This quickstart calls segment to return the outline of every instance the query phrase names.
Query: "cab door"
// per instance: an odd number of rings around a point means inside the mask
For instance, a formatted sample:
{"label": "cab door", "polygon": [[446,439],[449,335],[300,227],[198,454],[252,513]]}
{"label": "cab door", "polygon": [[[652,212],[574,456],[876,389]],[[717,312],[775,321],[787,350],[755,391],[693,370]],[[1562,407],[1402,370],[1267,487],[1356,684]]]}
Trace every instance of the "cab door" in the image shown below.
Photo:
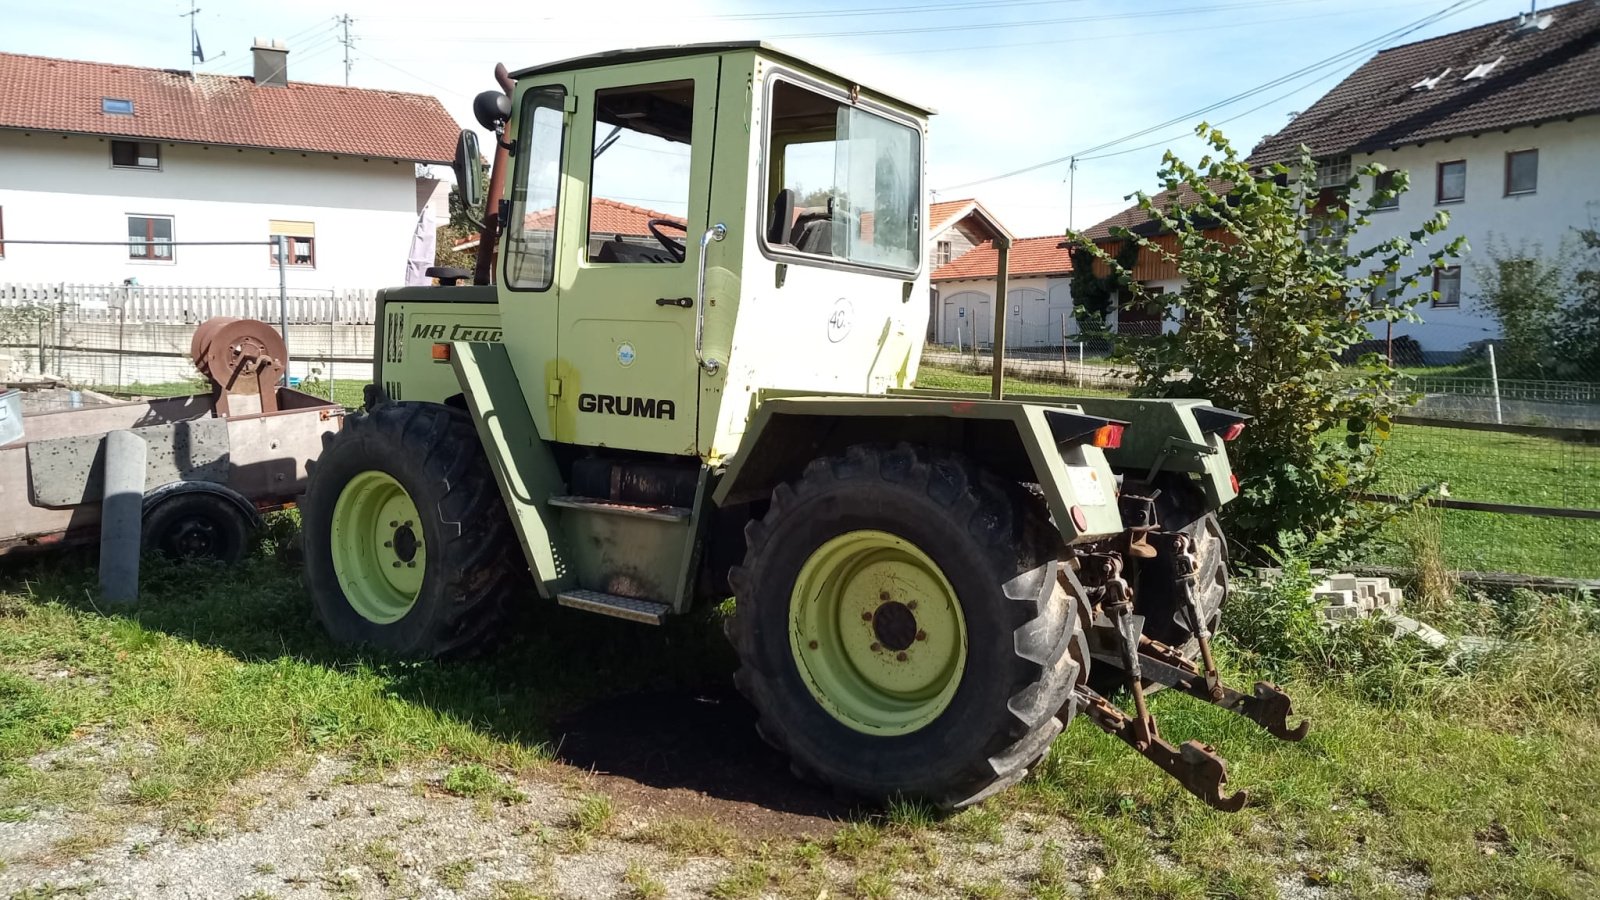
{"label": "cab door", "polygon": [[697,422],[700,369],[695,350],[699,242],[707,227],[719,63],[716,57],[662,61],[576,74],[576,109],[568,151],[570,175],[586,196],[564,208],[562,231],[578,244],[562,251],[575,265],[558,296],[560,393],[557,397],[556,436],[560,442],[687,455],[697,453]]}

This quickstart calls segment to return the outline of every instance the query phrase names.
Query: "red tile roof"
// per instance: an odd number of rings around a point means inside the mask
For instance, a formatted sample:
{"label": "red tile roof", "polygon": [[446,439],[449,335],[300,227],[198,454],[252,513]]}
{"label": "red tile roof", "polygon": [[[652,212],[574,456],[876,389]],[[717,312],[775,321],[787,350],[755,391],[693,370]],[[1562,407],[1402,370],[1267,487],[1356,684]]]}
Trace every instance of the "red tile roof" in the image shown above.
{"label": "red tile roof", "polygon": [[[1072,269],[1069,250],[1062,235],[1015,239],[1011,248],[1008,271],[1010,276],[1056,274],[1068,274]],[[997,275],[998,251],[991,241],[985,241],[951,262],[936,269],[931,276],[933,281],[992,278]]]}
{"label": "red tile roof", "polygon": [[[179,142],[312,152],[446,164],[453,158],[459,127],[435,97],[412,93],[293,82],[282,87],[258,86],[248,78],[0,53],[0,128],[117,136]],[[113,115],[102,112],[102,99],[132,100],[133,115]]]}
{"label": "red tile roof", "polygon": [[930,224],[929,235],[936,235],[965,217],[974,214],[978,215],[990,233],[1010,236],[1009,231],[976,199],[969,198],[959,200],[931,203],[929,216]]}
{"label": "red tile roof", "polygon": [[[1082,232],[1085,237],[1097,243],[1111,238],[1111,228],[1133,229],[1152,220],[1149,214],[1136,203],[1128,208],[1096,224]],[[1200,198],[1192,185],[1183,184],[1175,191],[1162,191],[1150,198],[1157,209],[1166,210],[1175,204],[1179,207],[1188,207],[1196,204]],[[1232,182],[1218,180],[1207,182],[1212,190],[1221,194],[1227,194],[1232,188]]]}
{"label": "red tile roof", "polygon": [[[647,224],[650,219],[662,219],[682,223],[683,217],[632,205],[602,197],[594,199],[591,204],[589,229],[593,234],[606,235],[614,234],[632,237],[641,237],[650,235]],[[552,230],[555,211],[551,208],[527,214],[524,219],[524,228],[530,230]],[[470,249],[479,243],[479,234],[470,234],[452,248],[458,250]],[[682,239],[678,232],[663,227],[664,234]]]}
{"label": "red tile roof", "polygon": [[[1536,21],[1547,26],[1520,28],[1520,16],[1385,50],[1375,55],[1277,133],[1264,138],[1249,158],[1253,164],[1294,159],[1303,143],[1317,156],[1375,150],[1571,117],[1600,113],[1600,3],[1587,0],[1538,9]],[[1482,77],[1469,80],[1465,77],[1486,64],[1493,64]],[[1417,85],[1433,79],[1431,87]]]}

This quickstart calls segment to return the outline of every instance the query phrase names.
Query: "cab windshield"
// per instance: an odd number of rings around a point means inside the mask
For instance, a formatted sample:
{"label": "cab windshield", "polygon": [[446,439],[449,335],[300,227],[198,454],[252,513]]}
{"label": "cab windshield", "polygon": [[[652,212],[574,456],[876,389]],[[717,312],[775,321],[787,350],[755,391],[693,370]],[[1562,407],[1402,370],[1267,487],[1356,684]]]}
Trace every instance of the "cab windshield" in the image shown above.
{"label": "cab windshield", "polygon": [[921,244],[921,153],[918,129],[784,80],[774,81],[768,113],[767,218],[763,230],[769,249],[912,273],[918,267]]}

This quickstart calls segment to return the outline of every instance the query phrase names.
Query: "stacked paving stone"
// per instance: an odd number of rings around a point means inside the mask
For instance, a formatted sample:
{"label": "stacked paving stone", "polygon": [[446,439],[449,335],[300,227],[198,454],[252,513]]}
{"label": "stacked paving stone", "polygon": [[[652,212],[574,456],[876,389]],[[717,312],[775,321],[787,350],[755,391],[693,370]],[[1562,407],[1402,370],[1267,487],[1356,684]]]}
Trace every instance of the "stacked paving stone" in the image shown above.
{"label": "stacked paving stone", "polygon": [[1403,599],[1402,591],[1397,587],[1392,586],[1388,578],[1369,578],[1346,574],[1332,574],[1313,590],[1315,599],[1323,604],[1323,617],[1329,620],[1335,620],[1370,617],[1375,614],[1399,612]]}

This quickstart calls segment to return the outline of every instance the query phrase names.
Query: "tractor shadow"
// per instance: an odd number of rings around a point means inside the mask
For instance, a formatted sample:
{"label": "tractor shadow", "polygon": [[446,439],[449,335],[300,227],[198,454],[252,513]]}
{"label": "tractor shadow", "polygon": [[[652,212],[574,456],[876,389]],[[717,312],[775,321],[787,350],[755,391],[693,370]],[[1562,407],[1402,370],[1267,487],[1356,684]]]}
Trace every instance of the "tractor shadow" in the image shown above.
{"label": "tractor shadow", "polygon": [[[619,791],[629,800],[681,814],[710,816],[756,830],[777,830],[815,833],[819,826],[855,817],[859,812],[827,790],[798,780],[790,771],[787,759],[764,743],[755,730],[756,713],[727,681],[710,682],[697,689],[635,692],[605,698],[557,719],[556,757],[567,764],[597,773],[610,789]],[[779,819],[760,815],[760,811],[787,814]]]}
{"label": "tractor shadow", "polygon": [[117,619],[220,650],[246,663],[269,663],[291,659],[340,671],[367,670],[381,678],[390,696],[445,714],[499,740],[529,748],[546,747],[557,761],[588,773],[627,805],[679,815],[711,817],[746,833],[825,834],[860,811],[790,774],[787,760],[764,743],[755,731],[755,713],[731,685],[736,661],[713,612],[686,616],[656,628],[533,602],[513,616],[500,643],[473,659],[442,661],[402,660],[331,642],[316,620],[294,559],[261,555],[232,568],[218,564],[143,561],[140,602],[116,609],[95,601],[95,564],[92,550],[0,560],[0,590]]}

